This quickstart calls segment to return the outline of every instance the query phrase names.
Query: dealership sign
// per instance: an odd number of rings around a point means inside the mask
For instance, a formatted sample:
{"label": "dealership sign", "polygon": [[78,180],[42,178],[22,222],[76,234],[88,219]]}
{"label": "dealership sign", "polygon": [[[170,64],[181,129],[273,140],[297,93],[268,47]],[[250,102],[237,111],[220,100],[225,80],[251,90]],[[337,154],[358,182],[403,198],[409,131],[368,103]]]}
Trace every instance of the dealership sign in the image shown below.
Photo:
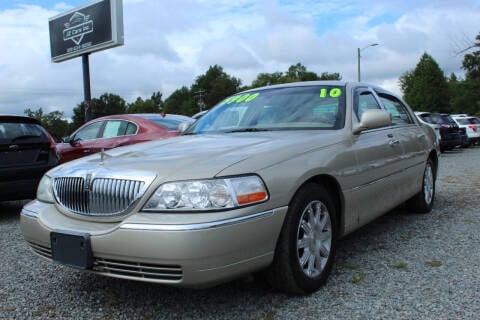
{"label": "dealership sign", "polygon": [[59,62],[93,52],[121,45],[123,45],[123,17],[122,0],[98,0],[56,16],[49,19],[51,58],[53,62]]}

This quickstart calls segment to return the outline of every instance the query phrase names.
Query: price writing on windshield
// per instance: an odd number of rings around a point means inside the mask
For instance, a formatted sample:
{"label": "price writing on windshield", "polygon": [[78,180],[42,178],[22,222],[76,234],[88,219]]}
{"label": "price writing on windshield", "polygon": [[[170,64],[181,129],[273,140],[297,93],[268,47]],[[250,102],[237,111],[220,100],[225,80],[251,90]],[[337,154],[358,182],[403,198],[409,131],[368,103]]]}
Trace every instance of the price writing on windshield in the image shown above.
{"label": "price writing on windshield", "polygon": [[228,98],[221,102],[220,104],[224,104],[239,103],[243,102],[247,103],[252,101],[260,95],[259,93],[247,94],[249,93],[241,95],[236,95]]}
{"label": "price writing on windshield", "polygon": [[334,88],[330,89],[322,88],[320,91],[320,98],[328,98],[326,97],[336,98],[342,95],[342,90],[339,88]]}

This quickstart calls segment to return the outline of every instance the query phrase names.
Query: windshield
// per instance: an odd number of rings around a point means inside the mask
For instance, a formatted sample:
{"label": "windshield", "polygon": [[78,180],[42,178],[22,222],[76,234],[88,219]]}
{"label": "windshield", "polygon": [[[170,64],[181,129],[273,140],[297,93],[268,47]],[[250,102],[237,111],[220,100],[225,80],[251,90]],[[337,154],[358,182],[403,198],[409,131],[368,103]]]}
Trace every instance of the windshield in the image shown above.
{"label": "windshield", "polygon": [[310,130],[314,129],[325,130],[339,129],[344,126],[345,112],[345,86],[299,86],[297,87],[290,87],[274,88],[248,92],[234,95],[222,101],[209,112],[188,128],[185,134],[193,134],[215,132],[243,132],[281,130]]}

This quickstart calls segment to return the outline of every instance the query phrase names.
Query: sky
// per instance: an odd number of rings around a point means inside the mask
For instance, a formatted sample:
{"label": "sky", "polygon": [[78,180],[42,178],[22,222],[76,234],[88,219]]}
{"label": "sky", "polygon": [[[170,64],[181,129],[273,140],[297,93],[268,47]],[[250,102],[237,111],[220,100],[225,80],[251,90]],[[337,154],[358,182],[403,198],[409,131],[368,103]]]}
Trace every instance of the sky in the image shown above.
{"label": "sky", "polygon": [[[362,81],[379,85],[401,96],[398,79],[404,72],[414,69],[424,51],[434,58],[447,76],[453,73],[461,77],[465,74],[461,68],[463,54],[457,53],[470,46],[479,32],[480,0],[399,0],[383,1],[331,0],[327,1],[303,0],[123,0],[124,46],[93,53],[89,56],[92,97],[98,97],[105,92],[118,94],[129,103],[135,101],[137,97],[149,98],[153,92],[160,91],[165,99],[175,90],[190,85],[212,65],[220,65],[230,75],[241,79],[243,85],[250,85],[259,73],[269,73],[287,70],[289,66],[299,62],[317,74],[339,72],[345,81],[357,81],[357,48],[361,48],[361,71]],[[41,107],[44,112],[63,111],[66,117],[71,117],[74,109],[83,99],[82,59],[77,58],[58,63],[51,62],[48,23],[49,18],[90,2],[77,0],[0,0],[0,114],[23,114],[26,107],[35,110]]]}

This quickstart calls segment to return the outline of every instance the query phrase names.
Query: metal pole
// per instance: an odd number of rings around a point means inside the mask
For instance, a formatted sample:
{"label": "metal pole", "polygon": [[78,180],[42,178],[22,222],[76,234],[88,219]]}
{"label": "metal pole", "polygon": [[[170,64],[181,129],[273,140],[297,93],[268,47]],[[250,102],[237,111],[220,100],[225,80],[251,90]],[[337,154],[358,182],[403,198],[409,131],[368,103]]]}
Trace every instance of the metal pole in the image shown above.
{"label": "metal pole", "polygon": [[85,115],[85,122],[87,122],[91,120],[91,109],[90,107],[91,97],[90,82],[89,65],[89,53],[82,55],[83,78],[84,90]]}
{"label": "metal pole", "polygon": [[360,68],[360,48],[357,48],[357,73],[358,71],[357,75],[357,79],[359,83],[361,81]]}

